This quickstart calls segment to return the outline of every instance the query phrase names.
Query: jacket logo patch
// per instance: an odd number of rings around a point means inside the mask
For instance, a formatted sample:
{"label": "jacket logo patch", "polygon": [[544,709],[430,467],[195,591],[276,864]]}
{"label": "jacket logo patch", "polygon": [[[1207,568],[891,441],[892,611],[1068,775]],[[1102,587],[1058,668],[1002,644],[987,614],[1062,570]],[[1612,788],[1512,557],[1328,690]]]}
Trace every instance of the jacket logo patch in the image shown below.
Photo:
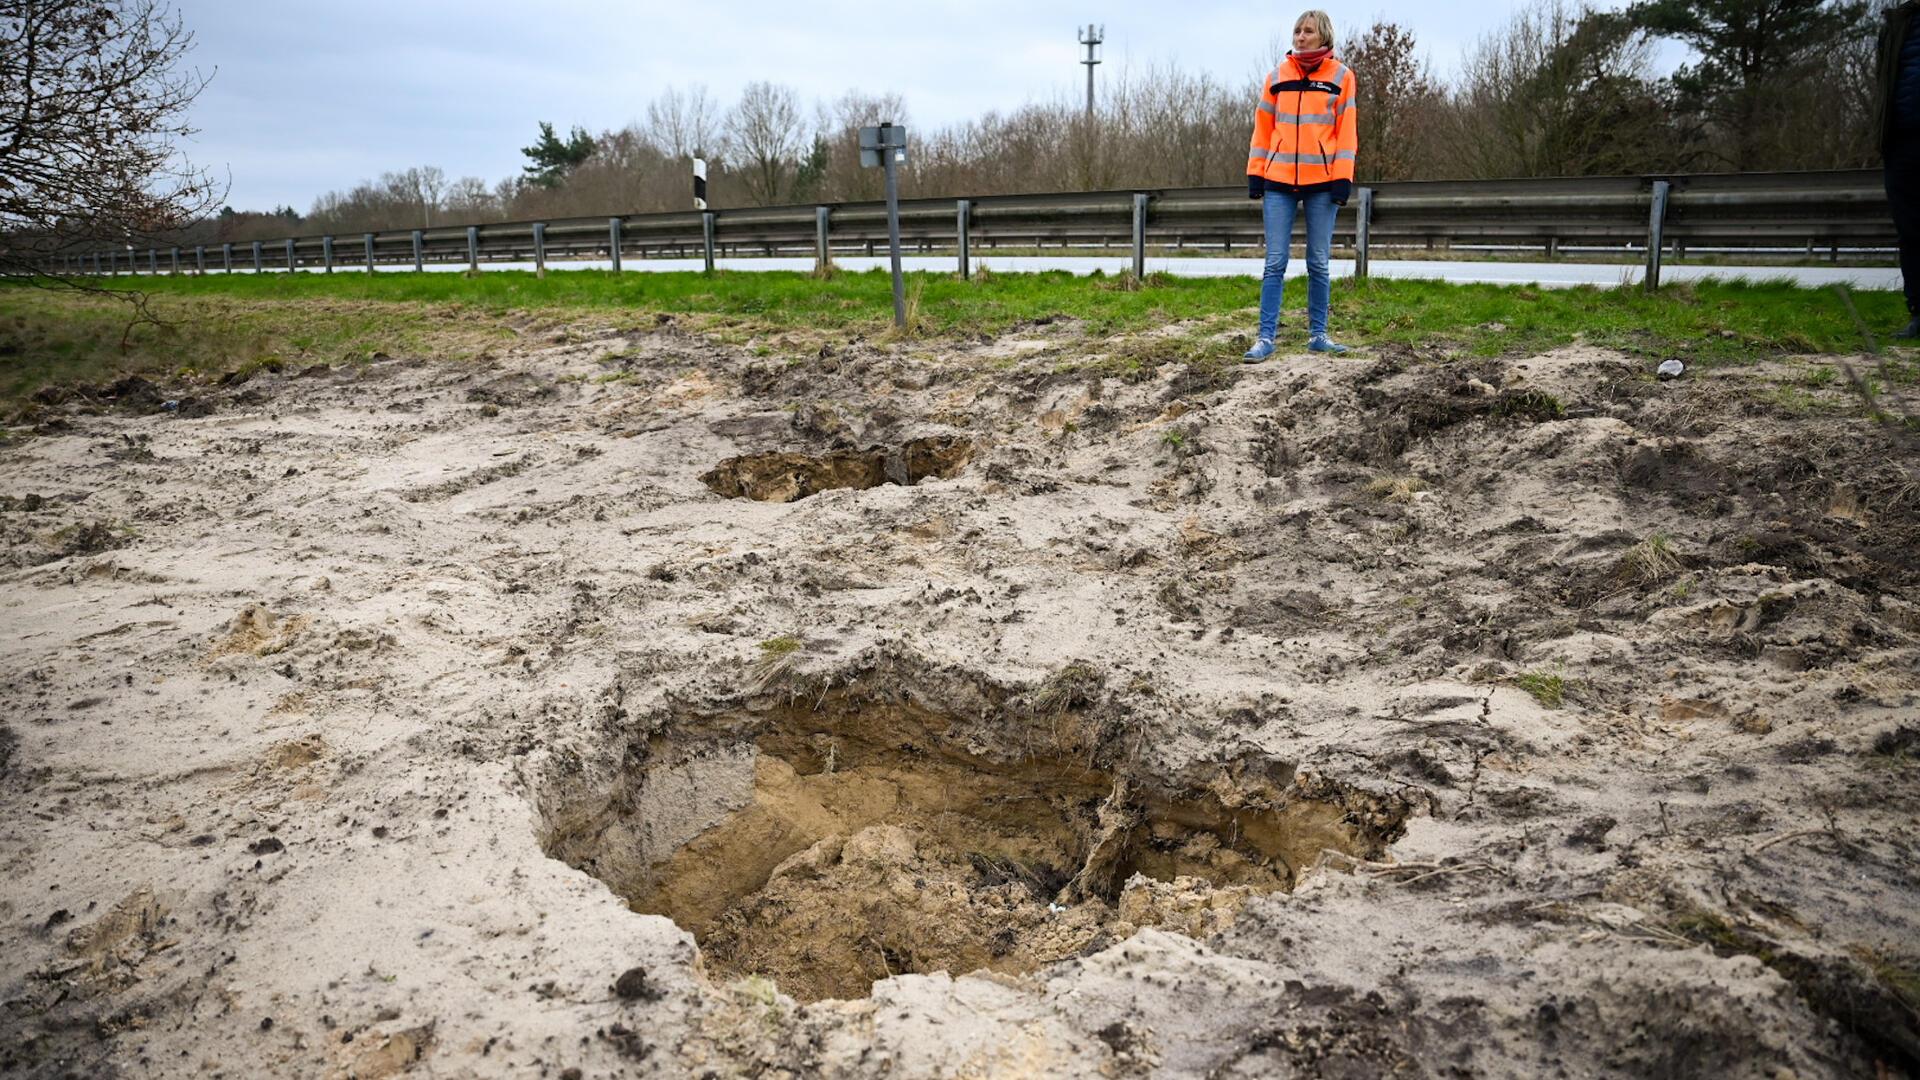
{"label": "jacket logo patch", "polygon": [[1338,96],[1342,89],[1340,85],[1318,80],[1288,80],[1274,83],[1270,87],[1270,92],[1277,93],[1291,91],[1308,91],[1323,92]]}

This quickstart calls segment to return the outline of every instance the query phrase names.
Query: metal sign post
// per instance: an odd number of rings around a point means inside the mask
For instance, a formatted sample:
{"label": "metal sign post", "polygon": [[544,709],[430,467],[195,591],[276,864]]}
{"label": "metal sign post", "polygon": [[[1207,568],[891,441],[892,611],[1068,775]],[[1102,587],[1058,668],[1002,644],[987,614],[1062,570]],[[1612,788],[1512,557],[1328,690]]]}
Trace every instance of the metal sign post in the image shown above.
{"label": "metal sign post", "polygon": [[907,132],[904,127],[885,122],[880,125],[860,128],[861,163],[863,167],[884,167],[891,272],[896,327],[904,327],[906,323],[901,263],[897,181],[897,166],[907,162]]}

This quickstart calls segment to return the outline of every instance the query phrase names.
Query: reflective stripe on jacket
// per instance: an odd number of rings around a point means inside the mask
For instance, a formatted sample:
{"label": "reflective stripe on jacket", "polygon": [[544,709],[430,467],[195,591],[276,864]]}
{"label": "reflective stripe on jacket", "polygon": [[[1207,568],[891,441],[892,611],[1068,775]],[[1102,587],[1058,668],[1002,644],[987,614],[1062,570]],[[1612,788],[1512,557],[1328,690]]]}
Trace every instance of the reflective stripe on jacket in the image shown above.
{"label": "reflective stripe on jacket", "polygon": [[1355,104],[1356,78],[1347,66],[1332,56],[1325,57],[1310,73],[1303,71],[1291,54],[1263,81],[1260,102],[1257,106],[1247,168],[1248,175],[1296,188],[1354,179],[1358,142]]}

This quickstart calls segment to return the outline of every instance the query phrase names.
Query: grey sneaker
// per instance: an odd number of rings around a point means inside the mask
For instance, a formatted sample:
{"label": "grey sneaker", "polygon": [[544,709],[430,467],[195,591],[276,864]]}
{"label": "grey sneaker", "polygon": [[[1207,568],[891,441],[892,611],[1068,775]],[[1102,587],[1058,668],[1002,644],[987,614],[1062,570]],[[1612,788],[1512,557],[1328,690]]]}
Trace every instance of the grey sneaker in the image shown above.
{"label": "grey sneaker", "polygon": [[1261,338],[1243,355],[1243,363],[1257,363],[1271,356],[1275,350],[1275,344],[1272,338]]}
{"label": "grey sneaker", "polygon": [[1343,353],[1348,351],[1348,347],[1333,342],[1325,333],[1312,335],[1307,347],[1313,352],[1332,353]]}
{"label": "grey sneaker", "polygon": [[1920,338],[1920,315],[1915,315],[1903,329],[1891,334],[1894,339],[1913,339]]}

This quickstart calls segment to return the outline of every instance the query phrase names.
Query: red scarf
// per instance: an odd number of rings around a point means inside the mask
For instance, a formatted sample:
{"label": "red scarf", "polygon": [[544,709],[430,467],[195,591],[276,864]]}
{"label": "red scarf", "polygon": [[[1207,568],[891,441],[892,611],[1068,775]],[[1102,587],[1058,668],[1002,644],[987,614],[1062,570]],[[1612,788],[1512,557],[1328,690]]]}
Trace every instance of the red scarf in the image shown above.
{"label": "red scarf", "polygon": [[1311,50],[1290,52],[1290,56],[1295,60],[1304,74],[1310,74],[1333,52],[1330,46]]}

